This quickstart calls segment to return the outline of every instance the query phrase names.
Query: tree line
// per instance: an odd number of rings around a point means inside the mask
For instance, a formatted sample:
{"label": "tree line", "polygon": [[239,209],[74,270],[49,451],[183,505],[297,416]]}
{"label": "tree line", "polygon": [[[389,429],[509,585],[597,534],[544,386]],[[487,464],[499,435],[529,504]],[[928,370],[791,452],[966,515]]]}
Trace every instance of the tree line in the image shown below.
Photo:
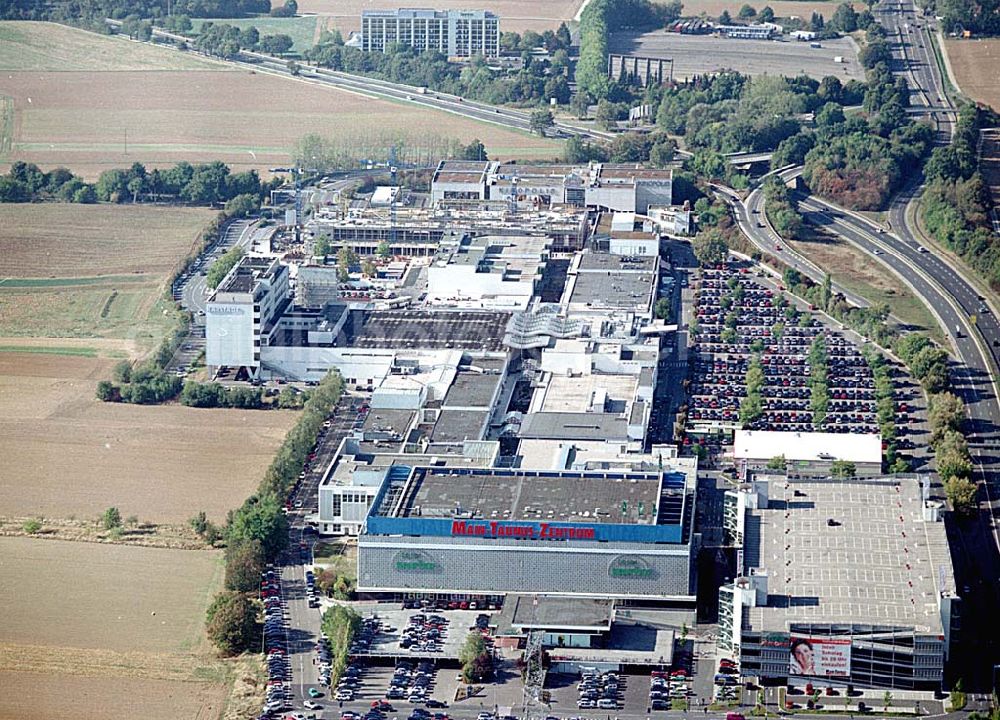
{"label": "tree line", "polygon": [[225,589],[215,597],[206,614],[206,633],[221,654],[228,655],[261,650],[260,603],[254,597],[260,588],[261,574],[268,563],[272,563],[287,546],[289,525],[284,505],[316,442],[323,423],[337,405],[343,392],[343,381],[337,370],[331,370],[311,393],[296,424],[289,431],[254,494],[237,509],[229,512],[224,528],[216,528],[200,514],[191,520],[191,525],[202,537],[220,539],[226,543]]}
{"label": "tree line", "polygon": [[281,33],[262,35],[255,26],[241,28],[234,25],[223,23],[203,22],[193,42],[193,47],[203,53],[225,59],[235,59],[243,49],[275,55],[282,55],[290,51],[294,43],[290,35]]}
{"label": "tree line", "polygon": [[918,4],[929,13],[943,16],[942,27],[946,32],[959,32],[968,30],[977,35],[1000,35],[1000,2],[996,0],[978,0],[978,2],[969,2],[965,0],[920,0]]}
{"label": "tree line", "polygon": [[146,19],[160,19],[172,14],[192,17],[233,18],[243,17],[271,11],[270,0],[79,0],[50,2],[43,0],[4,0],[0,5],[0,19],[21,20],[45,20],[85,25],[107,32],[105,17],[122,20],[130,16]]}
{"label": "tree line", "polygon": [[267,182],[262,181],[255,170],[232,174],[229,167],[220,161],[195,165],[183,161],[167,170],[154,169],[150,171],[141,163],[137,162],[127,169],[121,168],[103,171],[96,182],[88,183],[65,168],[58,168],[46,173],[33,163],[14,162],[9,172],[0,177],[0,202],[30,202],[47,201],[89,203],[101,202],[124,203],[179,201],[200,205],[226,203],[229,216],[243,216],[259,209],[261,200],[283,182],[279,177]]}
{"label": "tree line", "polygon": [[957,254],[987,281],[994,290],[1000,289],[1000,244],[992,230],[990,218],[992,203],[988,186],[978,168],[977,148],[980,129],[984,124],[995,125],[999,120],[991,110],[968,105],[960,110],[952,143],[948,146],[934,149],[924,169],[927,184],[921,203],[923,220],[929,232],[946,247]]}
{"label": "tree line", "polygon": [[318,173],[355,168],[366,165],[378,165],[384,170],[392,159],[399,166],[434,167],[440,159],[489,160],[486,148],[478,138],[464,144],[457,138],[434,133],[376,128],[361,129],[357,134],[339,133],[335,136],[324,137],[314,133],[307,134],[299,140],[291,151],[294,160],[299,166]]}
{"label": "tree line", "polygon": [[592,0],[582,12],[579,25],[580,41],[580,56],[576,69],[576,80],[579,90],[595,100],[607,98],[611,87],[607,74],[608,44],[610,33],[627,28],[636,29],[662,27],[665,21],[679,15],[680,3],[659,5],[647,0]]}

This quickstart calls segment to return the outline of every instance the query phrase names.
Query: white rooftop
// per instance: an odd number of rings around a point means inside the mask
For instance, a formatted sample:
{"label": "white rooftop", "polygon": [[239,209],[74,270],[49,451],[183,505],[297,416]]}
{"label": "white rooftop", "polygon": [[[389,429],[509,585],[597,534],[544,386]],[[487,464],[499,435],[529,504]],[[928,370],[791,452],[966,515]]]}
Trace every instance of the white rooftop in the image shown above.
{"label": "white rooftop", "polygon": [[615,212],[612,218],[611,225],[612,232],[618,231],[633,232],[636,216],[636,212]]}
{"label": "white rooftop", "polygon": [[372,195],[371,200],[371,204],[376,206],[383,205],[387,205],[391,203],[400,190],[400,186],[377,186]]}
{"label": "white rooftop", "polygon": [[783,455],[787,461],[820,461],[841,460],[858,463],[880,463],[882,454],[880,434],[864,434],[736,430],[734,445],[734,458],[752,460],[768,459]]}

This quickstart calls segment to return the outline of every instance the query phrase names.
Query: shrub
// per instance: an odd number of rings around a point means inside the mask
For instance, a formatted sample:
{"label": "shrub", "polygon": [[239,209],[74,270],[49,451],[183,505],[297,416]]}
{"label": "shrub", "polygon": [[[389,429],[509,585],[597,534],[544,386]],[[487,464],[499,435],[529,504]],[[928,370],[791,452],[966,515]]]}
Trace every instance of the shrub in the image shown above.
{"label": "shrub", "polygon": [[112,506],[105,510],[101,518],[101,524],[105,530],[109,531],[122,526],[122,518],[120,512],[117,507]]}
{"label": "shrub", "polygon": [[23,523],[22,528],[26,533],[33,535],[38,533],[42,528],[42,524],[40,520],[36,518],[32,518]]}
{"label": "shrub", "polygon": [[222,655],[234,655],[245,651],[258,649],[260,645],[259,627],[257,621],[258,608],[255,603],[242,593],[225,590],[217,595],[207,612],[207,635]]}

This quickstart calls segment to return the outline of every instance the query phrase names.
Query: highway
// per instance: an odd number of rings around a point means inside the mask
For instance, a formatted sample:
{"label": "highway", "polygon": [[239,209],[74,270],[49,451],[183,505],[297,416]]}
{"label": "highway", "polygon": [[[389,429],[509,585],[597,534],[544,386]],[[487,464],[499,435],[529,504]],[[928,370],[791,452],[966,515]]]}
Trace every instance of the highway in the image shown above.
{"label": "highway", "polygon": [[[776,258],[786,265],[796,270],[817,283],[823,283],[826,271],[789,247],[771,226],[764,213],[764,196],[762,187],[755,188],[742,203],[738,193],[723,186],[714,185],[716,191],[727,198],[734,212],[737,223],[742,232],[761,251]],[[871,304],[867,299],[834,283],[833,290],[844,295],[851,304],[865,308]]]}

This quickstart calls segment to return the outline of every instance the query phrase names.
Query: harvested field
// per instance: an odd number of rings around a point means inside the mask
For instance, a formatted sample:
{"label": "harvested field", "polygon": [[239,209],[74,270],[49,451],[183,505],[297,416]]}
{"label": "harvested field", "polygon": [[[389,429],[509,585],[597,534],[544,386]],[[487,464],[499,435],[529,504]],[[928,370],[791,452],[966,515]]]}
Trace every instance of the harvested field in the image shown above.
{"label": "harvested field", "polygon": [[151,206],[51,204],[0,204],[0,278],[80,278],[86,276],[128,275],[150,277],[158,281],[175,267],[194,245],[198,235],[215,213],[205,208],[170,208]]}
{"label": "harvested field", "polygon": [[123,678],[78,677],[13,671],[0,673],[0,685],[5,689],[0,704],[0,720],[100,720],[132,717],[147,720],[198,720],[218,717],[226,699],[226,686],[215,683],[195,683]]}
{"label": "harvested field", "polygon": [[[0,694],[0,718],[105,717],[218,718],[226,695],[226,666],[210,657],[201,625],[210,597],[221,586],[221,553],[112,546],[23,538],[0,538],[5,578],[0,594],[6,617],[0,632],[0,682],[6,691]],[[58,588],[72,588],[74,602],[68,603]]]}
{"label": "harvested field", "polygon": [[104,36],[78,29],[52,23],[17,21],[0,21],[0,71],[81,71],[194,70],[203,69],[226,70],[227,65],[193,55],[179,53],[147,44],[133,42],[118,36]]}
{"label": "harvested field", "polygon": [[162,300],[164,278],[193,247],[198,234],[213,215],[209,209],[136,206],[50,204],[0,205],[0,337],[107,338],[126,340],[134,348],[145,349],[157,344],[171,324],[174,312]]}
{"label": "harvested field", "polygon": [[[777,0],[773,2],[763,1],[749,4],[759,11],[765,6],[770,6],[778,17],[798,17],[808,21],[813,12],[821,13],[827,21],[831,18],[839,3],[834,0],[805,0],[801,1],[793,0]],[[728,10],[734,19],[744,3],[742,0],[683,0],[683,16],[697,17],[703,13],[709,17],[714,18],[718,17],[723,10]],[[859,10],[864,7],[863,3],[855,2],[855,8]]]}
{"label": "harvested field", "polygon": [[[531,30],[542,32],[547,29],[555,30],[562,21],[572,21],[584,0],[547,0],[543,3],[530,0],[488,0],[471,4],[466,0],[436,0],[430,7],[441,10],[456,9],[460,10],[473,8],[489,10],[499,15],[501,31],[517,31]],[[360,30],[360,20],[362,9],[394,9],[401,6],[396,0],[301,0],[298,7],[300,12],[330,16],[332,25],[342,31],[346,40],[348,32]],[[277,0],[272,0],[272,5],[281,5]]]}
{"label": "harvested field", "polygon": [[197,162],[215,159],[227,162],[235,171],[267,168],[289,163],[291,148],[308,132],[338,138],[342,144],[395,132],[415,147],[425,141],[454,137],[466,143],[481,137],[491,157],[512,158],[524,157],[549,158],[559,155],[560,143],[445,113],[375,99],[311,83],[246,71],[221,73],[208,71],[202,72],[49,73],[27,72],[0,74],[0,93],[14,98],[15,119],[13,148],[8,161],[27,160],[48,167],[62,164],[92,179],[108,167],[126,167],[137,160],[148,165],[170,165],[182,160]]}
{"label": "harvested field", "polygon": [[976,101],[990,105],[995,110],[1000,110],[1000,77],[995,70],[1000,66],[1000,38],[982,38],[965,40],[949,39],[944,43],[951,68],[963,94]]}
{"label": "harvested field", "polygon": [[97,358],[0,352],[0,455],[6,459],[0,471],[0,516],[95,517],[110,505],[118,506],[124,516],[137,515],[141,520],[162,523],[183,523],[201,509],[216,522],[252,492],[296,415],[290,411],[203,410],[174,405],[152,407],[101,403],[94,396],[97,381],[109,377],[113,361]]}
{"label": "harvested field", "polygon": [[[5,610],[5,621],[0,629],[0,643],[146,653],[187,653],[204,649],[203,619],[211,594],[221,586],[222,568],[220,551],[192,551],[62,542],[39,539],[0,537],[0,554],[4,559],[5,581],[0,588],[0,601]],[[67,604],[64,594],[52,590],[59,588],[73,588],[73,603]]]}

